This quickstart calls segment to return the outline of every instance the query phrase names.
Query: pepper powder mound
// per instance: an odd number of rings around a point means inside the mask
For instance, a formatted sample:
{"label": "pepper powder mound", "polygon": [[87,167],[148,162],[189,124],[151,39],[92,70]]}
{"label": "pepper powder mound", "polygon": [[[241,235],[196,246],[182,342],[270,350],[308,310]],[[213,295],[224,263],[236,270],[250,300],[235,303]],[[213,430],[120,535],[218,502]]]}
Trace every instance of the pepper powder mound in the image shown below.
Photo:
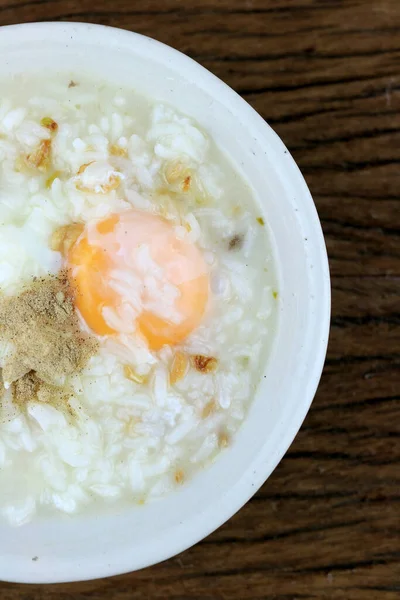
{"label": "pepper powder mound", "polygon": [[71,413],[71,409],[68,402],[72,395],[72,391],[63,387],[59,387],[47,384],[38,377],[34,371],[31,371],[12,384],[12,395],[14,403],[22,409],[28,401],[33,400],[50,404],[57,408],[66,409]]}
{"label": "pepper powder mound", "polygon": [[14,396],[20,405],[22,398],[49,401],[56,390],[65,384],[66,378],[80,372],[85,366],[90,358],[97,350],[97,341],[91,336],[81,331],[73,300],[73,293],[68,280],[67,272],[62,272],[56,277],[50,276],[34,280],[18,295],[10,297],[0,297],[0,336],[13,346],[13,352],[7,358],[3,367],[2,376],[6,387],[17,382],[14,386]]}

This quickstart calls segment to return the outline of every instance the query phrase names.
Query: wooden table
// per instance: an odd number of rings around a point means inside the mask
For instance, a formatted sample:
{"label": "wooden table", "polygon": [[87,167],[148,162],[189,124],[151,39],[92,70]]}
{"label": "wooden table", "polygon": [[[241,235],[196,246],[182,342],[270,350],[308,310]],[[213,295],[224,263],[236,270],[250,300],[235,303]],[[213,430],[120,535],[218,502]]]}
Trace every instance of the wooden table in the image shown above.
{"label": "wooden table", "polygon": [[400,151],[400,0],[143,0],[0,0],[0,25],[29,21],[54,20],[89,21],[127,28],[158,38],[190,55],[238,91],[271,124],[289,147],[308,181],[323,224],[332,272],[333,310],[330,345],[322,381],[310,413],[289,452],[263,488],[234,518],[197,546],[170,561],[141,572],[95,582],[45,587],[0,584],[0,600],[79,599],[224,599],[307,600],[324,598],[346,600],[398,600],[400,596],[400,472],[399,468],[400,262],[399,225]]}

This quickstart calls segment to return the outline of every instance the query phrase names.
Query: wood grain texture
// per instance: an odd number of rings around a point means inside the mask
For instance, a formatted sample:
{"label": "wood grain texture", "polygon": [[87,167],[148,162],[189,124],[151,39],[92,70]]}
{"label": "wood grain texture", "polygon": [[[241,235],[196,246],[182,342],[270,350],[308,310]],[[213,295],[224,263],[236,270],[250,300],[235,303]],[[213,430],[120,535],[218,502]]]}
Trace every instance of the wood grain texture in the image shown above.
{"label": "wood grain texture", "polygon": [[150,35],[185,52],[232,86],[271,124],[286,143],[304,173],[317,204],[326,237],[332,275],[333,307],[331,337],[325,370],[312,408],[290,451],[260,492],[230,521],[196,547],[160,565],[133,574],[89,583],[35,587],[0,584],[0,600],[96,600],[107,597],[113,600],[160,598],[179,600],[244,599],[283,600],[397,600],[400,596],[400,444],[400,315],[399,304],[400,280],[399,207],[400,171],[400,0],[185,0],[96,0],[0,0],[0,25],[37,20],[81,20],[118,26]]}

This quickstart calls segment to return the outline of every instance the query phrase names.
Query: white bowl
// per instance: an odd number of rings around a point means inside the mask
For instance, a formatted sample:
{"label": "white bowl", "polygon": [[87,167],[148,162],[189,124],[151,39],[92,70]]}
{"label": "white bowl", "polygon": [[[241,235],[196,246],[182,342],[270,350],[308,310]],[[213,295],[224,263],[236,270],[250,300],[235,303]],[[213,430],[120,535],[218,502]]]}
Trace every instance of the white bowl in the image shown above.
{"label": "white bowl", "polygon": [[262,485],[279,462],[293,440],[309,408],[320,378],[327,346],[330,312],[330,293],[329,272],[325,245],[315,206],[304,180],[294,161],[277,135],[251,107],[226,85],[192,60],[173,49],[151,39],[125,31],[93,25],[66,23],[42,23],[0,28],[0,78],[18,73],[85,71],[122,86],[134,86],[137,90],[166,103],[195,118],[227,152],[252,185],[271,233],[279,277],[279,324],[273,349],[265,368],[265,375],[253,401],[250,411],[231,448],[223,452],[213,465],[199,474],[178,492],[150,505],[83,516],[51,518],[34,522],[17,529],[0,524],[0,579],[18,582],[57,582],[90,579],[118,574],[142,568],[166,559],[186,549],[208,535],[234,514]]}

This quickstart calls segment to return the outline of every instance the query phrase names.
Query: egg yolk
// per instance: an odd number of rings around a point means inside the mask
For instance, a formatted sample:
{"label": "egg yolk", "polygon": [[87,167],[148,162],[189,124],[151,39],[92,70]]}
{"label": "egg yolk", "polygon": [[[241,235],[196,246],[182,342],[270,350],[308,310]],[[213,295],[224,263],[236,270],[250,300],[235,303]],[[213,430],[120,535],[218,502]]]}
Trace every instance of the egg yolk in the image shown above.
{"label": "egg yolk", "polygon": [[[200,251],[193,243],[178,236],[174,225],[162,218],[136,210],[131,210],[88,225],[84,232],[70,250],[68,257],[72,285],[76,288],[76,306],[89,327],[97,334],[103,336],[132,330],[132,321],[136,322],[134,330],[143,336],[151,349],[157,350],[166,344],[172,345],[180,343],[201,323],[208,299],[209,281],[207,267]],[[115,325],[107,316],[109,309],[118,314],[121,327]]]}

